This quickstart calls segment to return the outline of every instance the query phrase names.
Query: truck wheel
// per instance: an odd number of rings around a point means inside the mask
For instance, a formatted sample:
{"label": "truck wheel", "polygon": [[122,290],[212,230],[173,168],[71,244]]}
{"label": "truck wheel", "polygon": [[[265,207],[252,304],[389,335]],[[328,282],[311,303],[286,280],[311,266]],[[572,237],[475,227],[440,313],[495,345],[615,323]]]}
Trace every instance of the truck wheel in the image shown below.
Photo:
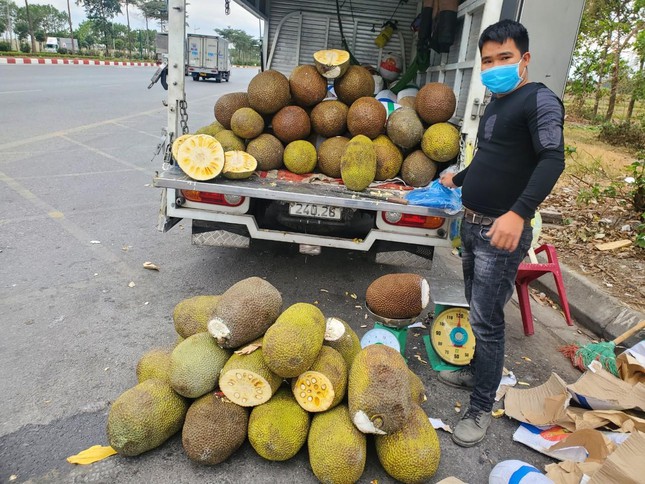
{"label": "truck wheel", "polygon": [[193,74],[192,77],[193,81],[199,81],[200,76],[198,75],[200,74]]}

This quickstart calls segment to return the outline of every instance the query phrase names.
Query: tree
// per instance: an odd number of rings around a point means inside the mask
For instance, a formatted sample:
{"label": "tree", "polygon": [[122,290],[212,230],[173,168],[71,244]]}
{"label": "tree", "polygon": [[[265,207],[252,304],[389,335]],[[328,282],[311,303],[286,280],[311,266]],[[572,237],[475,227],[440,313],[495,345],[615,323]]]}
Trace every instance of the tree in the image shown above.
{"label": "tree", "polygon": [[645,99],[645,74],[644,70],[645,64],[645,31],[640,31],[634,44],[634,50],[639,58],[639,66],[637,71],[632,78],[633,85],[632,86],[632,92],[625,121],[630,122],[632,117],[636,101]]}
{"label": "tree", "polygon": [[164,32],[164,24],[168,18],[167,4],[165,1],[155,0],[151,0],[142,3],[138,6],[144,15],[146,22],[146,32],[148,29],[148,19],[156,19],[159,23],[160,31]]}
{"label": "tree", "polygon": [[67,1],[68,21],[70,34],[71,42],[71,46],[72,54],[76,53],[75,52],[74,33],[73,29],[71,16],[70,1],[68,0]]}
{"label": "tree", "polygon": [[30,38],[31,38],[31,52],[36,52],[35,45],[35,39],[33,25],[30,13],[29,5],[27,0],[25,0],[25,5],[28,29]]}
{"label": "tree", "polygon": [[111,28],[112,26],[110,19],[121,13],[120,5],[118,0],[80,0],[85,9],[87,18],[94,21],[96,25],[103,35],[103,39],[105,46],[106,55],[109,55],[109,46],[114,40]]}
{"label": "tree", "polygon": [[244,65],[255,64],[259,63],[259,40],[254,38],[242,30],[238,29],[233,29],[229,26],[225,29],[215,29],[215,32],[222,37],[227,40],[232,44],[231,53],[232,62],[238,64]]}

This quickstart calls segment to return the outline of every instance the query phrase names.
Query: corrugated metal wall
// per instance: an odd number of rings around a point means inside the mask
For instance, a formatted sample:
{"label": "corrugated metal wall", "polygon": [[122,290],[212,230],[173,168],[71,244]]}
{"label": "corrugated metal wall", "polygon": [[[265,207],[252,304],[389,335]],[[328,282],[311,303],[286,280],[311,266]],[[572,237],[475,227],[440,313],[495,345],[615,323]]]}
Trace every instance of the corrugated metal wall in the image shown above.
{"label": "corrugated metal wall", "polygon": [[[269,68],[278,70],[287,75],[299,64],[313,64],[313,53],[324,48],[342,48],[336,13],[336,3],[332,0],[311,0],[306,3],[306,9],[296,10],[293,1],[285,0],[273,0],[270,5],[269,26]],[[370,64],[376,67],[380,58],[380,52],[374,41],[384,22],[391,17],[398,4],[398,0],[382,0],[377,3],[369,0],[341,0],[341,15],[345,37],[352,52],[360,62]],[[391,52],[401,56],[407,65],[411,60],[413,36],[409,26],[418,14],[420,2],[416,0],[408,0],[399,6],[393,18],[398,21],[398,30],[383,50],[383,53]]]}

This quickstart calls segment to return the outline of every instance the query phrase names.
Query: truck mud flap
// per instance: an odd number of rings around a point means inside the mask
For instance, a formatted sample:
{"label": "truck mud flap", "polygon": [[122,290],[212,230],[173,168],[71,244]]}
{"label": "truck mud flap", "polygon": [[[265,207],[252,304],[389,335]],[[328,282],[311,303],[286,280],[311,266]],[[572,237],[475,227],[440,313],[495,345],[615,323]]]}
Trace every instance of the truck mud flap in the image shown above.
{"label": "truck mud flap", "polygon": [[432,259],[434,251],[434,247],[422,246],[412,247],[409,245],[390,242],[377,242],[374,252],[374,261],[379,264],[390,265],[420,269],[430,269],[432,265]]}
{"label": "truck mud flap", "polygon": [[233,226],[229,224],[211,224],[207,227],[200,226],[198,221],[193,221],[192,228],[192,244],[199,246],[230,247],[228,248],[249,248],[251,241],[248,231],[245,226]]}

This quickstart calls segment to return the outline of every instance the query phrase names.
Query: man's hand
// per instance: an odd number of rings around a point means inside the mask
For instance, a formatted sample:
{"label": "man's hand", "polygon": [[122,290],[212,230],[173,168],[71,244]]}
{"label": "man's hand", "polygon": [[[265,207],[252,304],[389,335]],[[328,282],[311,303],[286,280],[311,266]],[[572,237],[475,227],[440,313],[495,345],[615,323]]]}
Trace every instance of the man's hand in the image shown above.
{"label": "man's hand", "polygon": [[446,173],[441,176],[439,180],[442,185],[449,188],[457,188],[455,184],[453,182],[453,178],[455,175],[455,173]]}
{"label": "man's hand", "polygon": [[491,245],[497,248],[512,252],[517,248],[524,226],[524,219],[519,215],[514,212],[510,211],[505,214],[497,218],[486,235],[491,238]]}

